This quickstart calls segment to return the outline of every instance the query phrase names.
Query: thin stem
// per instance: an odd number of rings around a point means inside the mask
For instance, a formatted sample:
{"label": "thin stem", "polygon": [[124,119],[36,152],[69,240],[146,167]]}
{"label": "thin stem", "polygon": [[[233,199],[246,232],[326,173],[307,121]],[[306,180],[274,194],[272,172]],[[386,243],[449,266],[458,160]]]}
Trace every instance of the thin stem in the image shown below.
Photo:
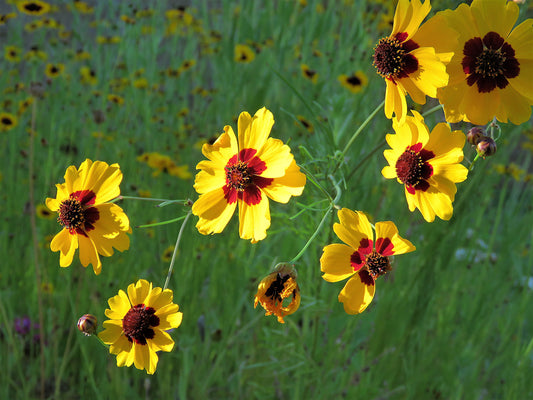
{"label": "thin stem", "polygon": [[34,173],[34,146],[35,126],[36,114],[37,98],[34,98],[32,108],[31,127],[29,149],[29,200],[31,212],[30,213],[30,220],[32,235],[35,272],[35,276],[37,289],[38,311],[39,317],[39,333],[40,355],[40,395],[43,400],[45,396],[45,359],[44,349],[45,345],[44,338],[44,323],[43,310],[41,291],[41,274],[39,262],[39,246],[35,215]]}
{"label": "thin stem", "polygon": [[136,226],[136,228],[144,228],[157,226],[164,225],[176,222],[186,218],[186,216],[182,216],[177,218],[160,222],[155,223]]}
{"label": "thin stem", "polygon": [[474,164],[478,159],[480,157],[480,153],[477,153],[474,159],[471,163],[468,169],[470,172],[473,168]]}
{"label": "thin stem", "polygon": [[307,179],[317,187],[328,199],[332,203],[333,199],[326,189],[321,185],[311,172],[301,165],[300,167],[304,172],[307,177]]}
{"label": "thin stem", "polygon": [[422,114],[423,117],[425,117],[432,114],[433,113],[443,108],[444,107],[440,104],[428,110],[423,113]]}
{"label": "thin stem", "polygon": [[193,213],[190,209],[183,222],[178,234],[172,257],[167,276],[163,289],[163,290],[167,289],[172,273],[175,260],[179,244],[181,240],[182,234],[186,225],[188,220],[192,214]]}
{"label": "thin stem", "polygon": [[121,200],[134,200],[149,201],[167,203],[167,204],[174,203],[184,203],[187,201],[185,200],[175,200],[165,199],[149,198],[145,197],[125,196],[121,195],[110,201],[110,203],[114,203]]}
{"label": "thin stem", "polygon": [[384,105],[385,101],[384,99],[376,108],[366,119],[359,127],[356,131],[352,136],[349,141],[346,145],[341,153],[341,159],[337,165],[336,166],[333,172],[335,172],[339,167],[342,163],[342,159],[343,159],[346,153],[351,146],[355,140],[363,130],[375,116],[381,109]]}
{"label": "thin stem", "polygon": [[103,342],[103,341],[97,334],[95,334],[91,335],[91,336],[97,339],[100,343],[101,344],[107,349],[110,348],[108,347],[110,346]]}
{"label": "thin stem", "polygon": [[333,202],[328,208],[313,235],[312,235],[304,246],[300,251],[289,263],[292,264],[296,263],[296,262],[305,252],[309,246],[321,230],[330,212],[333,208]]}
{"label": "thin stem", "polygon": [[384,140],[380,143],[373,149],[362,159],[360,161],[352,170],[349,174],[346,179],[346,181],[349,181],[357,170],[376,152],[382,147],[386,144],[386,140]]}

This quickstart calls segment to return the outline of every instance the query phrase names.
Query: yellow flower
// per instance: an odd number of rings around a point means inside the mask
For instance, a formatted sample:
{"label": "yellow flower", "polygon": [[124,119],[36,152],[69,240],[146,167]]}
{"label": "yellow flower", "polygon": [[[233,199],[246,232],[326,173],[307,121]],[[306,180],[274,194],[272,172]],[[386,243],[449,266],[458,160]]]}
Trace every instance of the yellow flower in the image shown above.
{"label": "yellow flower", "polygon": [[463,149],[465,142],[465,135],[460,131],[451,131],[449,125],[442,123],[437,124],[430,134],[422,116],[413,110],[414,117],[407,116],[405,124],[401,124],[393,120],[393,127],[396,134],[387,134],[386,139],[392,149],[384,151],[384,155],[389,165],[382,169],[383,176],[388,179],[396,178],[398,182],[405,185],[405,193],[410,211],[418,208],[426,221],[430,222],[434,221],[435,215],[444,220],[449,220],[453,213],[452,203],[457,190],[455,183],[464,181],[467,177],[468,169],[459,163],[463,160]]}
{"label": "yellow flower", "polygon": [[96,84],[98,80],[94,71],[90,67],[84,66],[80,68],[80,79],[83,84],[95,85]]}
{"label": "yellow flower", "polygon": [[110,345],[109,353],[117,355],[117,366],[130,366],[134,364],[139,370],[146,369],[147,374],[154,374],[158,361],[157,351],[171,352],[174,346],[174,342],[167,331],[180,327],[183,315],[179,310],[179,306],[173,302],[173,292],[169,289],[163,290],[159,287],[152,288],[152,283],[141,279],[135,284],[130,284],[127,289],[127,294],[122,290],[115,296],[109,299],[108,303],[110,308],[106,309],[105,314],[109,319],[103,322],[104,330],[97,335],[105,343]]}
{"label": "yellow flower", "polygon": [[65,68],[64,64],[63,64],[57,63],[59,64],[47,64],[45,71],[45,75],[50,78],[55,78],[62,74]]}
{"label": "yellow flower", "polygon": [[33,97],[29,97],[24,100],[19,101],[18,115],[22,115],[28,108],[30,106],[33,104],[34,99]]}
{"label": "yellow flower", "polygon": [[0,26],[1,26],[7,23],[8,20],[16,17],[18,15],[15,13],[9,13],[7,14],[0,14]]}
{"label": "yellow flower", "polygon": [[20,60],[21,49],[15,46],[5,46],[4,51],[4,56],[7,61],[12,62],[19,62]]}
{"label": "yellow flower", "polygon": [[39,0],[33,0],[31,1],[21,1],[17,2],[17,7],[20,12],[31,15],[38,16],[45,14],[49,12],[51,8],[49,4],[43,1]]}
{"label": "yellow flower", "polygon": [[310,133],[314,133],[314,128],[312,123],[305,118],[305,117],[301,115],[297,115],[296,117],[300,124]]}
{"label": "yellow flower", "polygon": [[118,105],[121,106],[124,104],[124,98],[118,95],[114,94],[108,94],[107,97],[108,101],[109,101]]}
{"label": "yellow flower", "polygon": [[[402,123],[405,119],[407,112],[406,94],[409,94],[413,101],[420,104],[425,104],[426,96],[437,97],[437,88],[445,86],[448,82],[448,75],[443,61],[449,61],[451,54],[437,53],[432,43],[442,36],[448,41],[455,39],[456,34],[444,24],[440,18],[434,18],[419,28],[420,24],[427,15],[431,8],[429,0],[422,4],[420,0],[399,0],[395,13],[392,33],[387,37],[380,39],[374,49],[373,62],[378,74],[384,78],[386,83],[385,106],[385,115],[390,119],[393,115]],[[448,50],[450,44],[441,40],[443,44],[443,50]]]}
{"label": "yellow flower", "polygon": [[57,189],[56,198],[46,198],[46,204],[49,209],[58,213],[58,221],[63,228],[54,238],[49,246],[53,252],[60,251],[60,267],[67,267],[71,265],[75,252],[79,247],[79,255],[80,261],[84,267],[91,263],[96,275],[100,274],[102,265],[99,255],[108,256],[113,255],[113,248],[122,252],[129,248],[129,236],[125,233],[131,233],[129,220],[120,206],[107,202],[121,195],[119,185],[122,180],[122,173],[118,164],[109,165],[101,161],[93,162],[87,158],[78,169],[74,166],[70,166],[65,173],[65,183],[56,185]]}
{"label": "yellow flower", "polygon": [[36,206],[36,210],[35,210],[37,217],[44,219],[53,219],[55,216],[56,215],[47,208],[44,204],[39,204]]}
{"label": "yellow flower", "polygon": [[341,85],[347,89],[352,93],[357,93],[361,91],[368,83],[368,79],[366,75],[362,71],[358,71],[348,76],[346,74],[342,74],[338,77],[338,81],[342,84]]}
{"label": "yellow flower", "polygon": [[17,117],[12,114],[4,112],[0,112],[0,132],[3,132],[8,131],[16,127],[18,122]]}
{"label": "yellow flower", "polygon": [[168,247],[162,252],[161,259],[163,262],[170,262],[173,254],[174,252],[175,247],[173,245]]}
{"label": "yellow flower", "polygon": [[372,227],[364,213],[343,208],[338,213],[340,223],[335,223],[333,227],[336,234],[345,244],[332,244],[325,246],[320,260],[321,270],[325,274],[321,277],[328,282],[337,282],[350,277],[338,297],[339,301],[343,303],[345,312],[349,314],[357,314],[363,312],[371,302],[375,293],[375,282],[377,278],[392,270],[389,257],[395,255],[403,254],[416,250],[411,242],[399,236],[398,230],[394,223],[389,221],[375,223],[375,236]]}
{"label": "yellow flower", "polygon": [[246,111],[240,114],[238,122],[238,141],[231,126],[225,126],[223,134],[212,145],[205,143],[202,148],[202,152],[209,160],[201,161],[196,168],[201,170],[196,176],[194,188],[201,195],[192,208],[193,214],[200,217],[196,226],[202,234],[221,233],[238,207],[239,211],[239,233],[241,238],[250,239],[254,243],[266,237],[266,231],[270,225],[270,215],[268,198],[281,203],[287,203],[291,196],[299,196],[303,191],[307,177],[300,171],[288,146],[280,140],[268,137],[274,122],[272,113],[264,107],[257,111],[253,118]]}
{"label": "yellow flower", "polygon": [[[259,303],[266,311],[265,316],[273,315],[277,316],[279,323],[284,323],[283,317],[292,314],[299,308],[300,302],[300,290],[296,281],[297,277],[297,272],[293,265],[286,263],[281,263],[276,266],[274,271],[260,281],[257,293],[254,300],[254,309]],[[284,300],[291,299],[288,303]]]}
{"label": "yellow flower", "polygon": [[484,125],[495,117],[502,122],[510,121],[518,125],[530,119],[533,100],[533,19],[529,19],[512,29],[519,15],[519,8],[516,3],[503,0],[486,1],[474,0],[470,6],[462,4],[454,11],[448,10],[441,13],[447,21],[460,35],[453,57],[447,67],[450,78],[449,86],[439,89],[438,95],[448,122],[469,121],[477,125]]}
{"label": "yellow flower", "polygon": [[90,14],[94,12],[94,7],[91,7],[90,5],[83,1],[79,0],[75,0],[74,2],[74,6],[78,12],[82,13],[83,14]]}
{"label": "yellow flower", "polygon": [[310,68],[307,64],[301,64],[301,72],[303,77],[309,80],[314,84],[316,84],[318,80],[319,74],[315,71],[311,69]]}
{"label": "yellow flower", "polygon": [[253,61],[255,57],[255,53],[254,52],[248,45],[242,44],[238,44],[235,46],[234,53],[234,60],[237,62],[245,63],[249,63]]}

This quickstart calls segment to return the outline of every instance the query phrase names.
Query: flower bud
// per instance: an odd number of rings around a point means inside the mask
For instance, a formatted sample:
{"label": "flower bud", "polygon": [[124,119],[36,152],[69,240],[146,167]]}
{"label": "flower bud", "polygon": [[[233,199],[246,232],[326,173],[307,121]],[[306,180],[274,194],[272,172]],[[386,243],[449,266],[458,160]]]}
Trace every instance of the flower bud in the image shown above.
{"label": "flower bud", "polygon": [[476,146],[480,140],[484,135],[483,129],[480,127],[473,127],[468,131],[466,136],[467,140],[471,145]]}
{"label": "flower bud", "polygon": [[78,321],[77,326],[79,330],[87,336],[90,336],[96,332],[97,326],[97,320],[95,316],[90,314],[84,314]]}
{"label": "flower bud", "polygon": [[276,315],[279,323],[284,323],[283,317],[294,313],[298,308],[300,304],[300,290],[296,281],[297,277],[297,272],[293,265],[286,263],[281,263],[276,266],[274,271],[260,281],[257,293],[254,300],[254,309],[259,302],[266,312],[265,315]]}
{"label": "flower bud", "polygon": [[482,136],[478,142],[476,147],[477,151],[478,154],[484,158],[487,156],[491,156],[492,155],[496,152],[497,148],[495,141],[490,137],[488,136]]}

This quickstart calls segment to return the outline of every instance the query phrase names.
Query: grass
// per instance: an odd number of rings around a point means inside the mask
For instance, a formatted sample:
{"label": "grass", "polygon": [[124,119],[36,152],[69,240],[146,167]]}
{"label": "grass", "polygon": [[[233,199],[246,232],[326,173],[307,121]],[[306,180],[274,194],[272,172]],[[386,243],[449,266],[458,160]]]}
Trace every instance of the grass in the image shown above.
{"label": "grass", "polygon": [[[309,0],[306,8],[293,1],[200,2],[187,10],[195,23],[179,25],[179,32],[168,36],[165,12],[175,3],[158,1],[150,15],[144,2],[92,2],[92,14],[79,13],[70,2],[55,1],[56,11],[40,18],[19,14],[0,27],[3,44],[21,48],[20,62],[0,61],[1,111],[17,115],[17,126],[0,134],[1,172],[0,284],[1,398],[129,398],[224,399],[228,398],[521,399],[533,397],[531,378],[533,339],[531,266],[533,262],[531,152],[524,144],[530,143],[531,121],[519,127],[503,124],[496,155],[477,162],[467,181],[458,185],[452,221],[425,222],[418,211],[409,213],[401,185],[382,179],[384,136],[392,127],[380,111],[343,156],[339,157],[354,132],[382,100],[385,87],[369,62],[373,44],[391,29],[380,18],[393,10],[392,5],[360,1],[332,3],[318,14],[318,1]],[[81,315],[92,312],[101,324],[108,299],[141,277],[163,287],[170,262],[161,260],[163,252],[174,243],[182,222],[132,230],[130,250],[103,259],[103,272],[98,277],[75,261],[69,268],[59,268],[59,254],[49,251],[49,241],[59,228],[55,218],[34,218],[36,206],[55,194],[55,184],[63,181],[64,170],[89,158],[119,163],[125,176],[120,189],[124,196],[140,196],[147,190],[155,198],[196,200],[192,177],[183,179],[155,171],[137,158],[148,151],[164,154],[193,172],[202,157],[199,144],[216,137],[227,123],[233,126],[240,111],[254,112],[263,105],[273,111],[276,122],[271,135],[290,145],[298,163],[315,176],[333,197],[336,193],[327,176],[333,173],[341,191],[337,205],[367,212],[375,221],[394,220],[400,232],[417,246],[417,251],[395,259],[395,271],[377,283],[377,296],[367,312],[357,316],[346,315],[336,297],[343,286],[322,281],[319,262],[323,246],[338,241],[330,228],[337,218],[333,213],[297,264],[302,298],[300,309],[281,324],[252,306],[257,284],[277,262],[292,260],[313,233],[327,208],[324,194],[309,182],[303,195],[284,205],[271,202],[272,224],[266,240],[254,245],[239,239],[236,217],[220,235],[202,237],[195,228],[196,216],[185,228],[170,286],[185,318],[172,336],[177,344],[172,352],[161,354],[156,374],[150,376],[134,368],[116,368],[116,360],[96,340],[82,336],[75,325]],[[125,200],[120,202],[134,226],[185,216],[188,208],[177,202],[158,208],[152,202]],[[370,83],[355,95],[341,86],[336,77],[362,69]],[[248,43],[256,57],[248,64],[234,62],[234,45]],[[40,325],[27,335],[16,334],[14,320],[26,315]],[[29,33],[24,25],[50,17],[64,24],[64,29],[42,27]],[[84,66],[92,68],[98,81],[93,85],[81,82],[79,70]],[[45,77],[46,63],[64,64],[66,70],[56,78]],[[23,58],[34,45],[47,54],[47,60]],[[316,85],[301,74],[304,62],[319,75]],[[188,59],[196,63],[175,78],[167,69],[177,69]],[[456,6],[456,1],[432,1],[434,11]],[[98,37],[120,37],[119,44],[98,44]],[[19,115],[19,103],[31,97],[35,102]],[[431,127],[444,116],[437,111],[426,120]],[[108,101],[108,93],[124,98],[123,106]],[[297,120],[300,115],[313,127],[313,134]],[[16,10],[12,4],[3,5],[0,14]],[[137,22],[130,25],[119,18],[123,14]],[[465,146],[465,156],[471,160],[475,151]],[[35,341],[32,335],[41,334],[43,342]],[[81,50],[91,57],[80,61]],[[466,131],[468,123],[455,126]]]}

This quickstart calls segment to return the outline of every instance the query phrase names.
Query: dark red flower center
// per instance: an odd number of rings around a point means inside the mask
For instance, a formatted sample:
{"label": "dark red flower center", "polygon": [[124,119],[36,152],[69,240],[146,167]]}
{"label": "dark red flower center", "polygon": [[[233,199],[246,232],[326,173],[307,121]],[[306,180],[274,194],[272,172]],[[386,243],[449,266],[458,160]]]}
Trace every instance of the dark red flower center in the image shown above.
{"label": "dark red flower center", "polygon": [[366,261],[366,267],[373,279],[375,279],[391,270],[390,262],[388,258],[374,251],[368,255],[367,254]]}
{"label": "dark red flower center", "polygon": [[278,273],[275,281],[271,283],[271,284],[265,293],[265,296],[273,300],[281,303],[283,299],[281,295],[285,288],[285,284],[290,277],[290,275],[288,274],[282,277],[280,273]]}
{"label": "dark red flower center", "polygon": [[94,192],[88,190],[73,192],[69,198],[61,202],[58,211],[58,222],[72,234],[81,234],[85,236],[87,232],[95,228],[93,224],[99,219],[99,210],[95,207],[91,206],[95,201],[96,196]]}
{"label": "dark red flower center", "polygon": [[43,7],[40,5],[36,3],[32,2],[29,3],[24,5],[24,9],[25,9],[30,12],[37,12],[41,11]]}
{"label": "dark red flower center", "polygon": [[256,156],[257,150],[249,148],[242,150],[231,158],[225,166],[226,180],[226,184],[223,188],[225,197],[230,205],[239,199],[250,205],[258,204],[261,200],[262,196],[260,189],[268,186],[272,183],[273,179],[269,178],[264,178],[259,175],[266,170],[266,163]]}
{"label": "dark red flower center", "polygon": [[1,119],[1,123],[4,125],[9,126],[13,125],[13,121],[9,118],[8,117],[4,117]]}
{"label": "dark red flower center", "polygon": [[501,89],[505,88],[509,83],[508,79],[518,76],[520,72],[519,62],[515,57],[515,50],[497,32],[489,32],[483,38],[475,37],[467,41],[464,46],[463,53],[462,65],[464,73],[467,74],[467,83],[470,87],[477,83],[478,92],[483,93],[491,92],[497,87]]}
{"label": "dark red flower center", "polygon": [[398,159],[395,166],[398,179],[405,184],[409,193],[414,194],[416,190],[426,191],[429,187],[427,180],[433,173],[433,168],[427,161],[434,157],[434,153],[430,151],[422,149],[422,144],[420,143],[415,144],[417,145],[409,146]]}
{"label": "dark red flower center", "polygon": [[122,325],[124,334],[130,342],[134,342],[138,344],[145,345],[147,344],[147,339],[154,339],[155,333],[152,328],[159,326],[160,322],[159,317],[155,315],[156,310],[151,307],[147,307],[143,304],[139,304],[130,308],[124,317]]}
{"label": "dark red flower center", "polygon": [[349,77],[348,76],[347,80],[346,80],[349,85],[354,86],[360,86],[362,83],[360,79],[357,76],[353,75]]}
{"label": "dark red flower center", "polygon": [[252,183],[251,171],[249,169],[247,164],[243,161],[239,161],[235,164],[226,166],[225,170],[226,172],[226,181],[228,185],[237,190],[242,191],[248,186]]}
{"label": "dark red flower center", "polygon": [[380,39],[374,49],[373,64],[379,75],[395,83],[395,79],[404,78],[418,69],[418,60],[410,52],[419,47],[417,43],[410,39],[406,41],[407,33],[397,33],[394,37],[387,37]]}

